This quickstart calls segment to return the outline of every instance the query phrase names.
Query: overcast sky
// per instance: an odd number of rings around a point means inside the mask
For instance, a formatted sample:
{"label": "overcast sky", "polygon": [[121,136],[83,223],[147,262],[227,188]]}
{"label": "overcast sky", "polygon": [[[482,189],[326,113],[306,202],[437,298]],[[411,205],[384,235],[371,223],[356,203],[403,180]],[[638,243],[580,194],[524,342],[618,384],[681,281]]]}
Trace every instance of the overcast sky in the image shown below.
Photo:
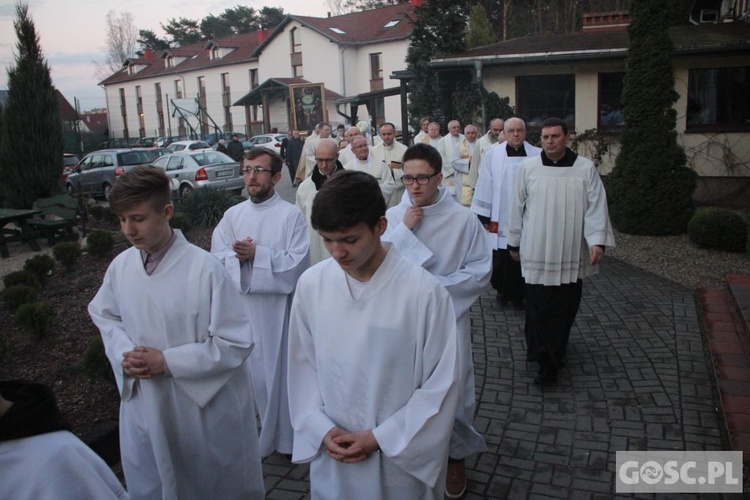
{"label": "overcast sky", "polygon": [[[53,83],[71,103],[77,98],[81,111],[105,106],[104,90],[97,86],[94,61],[104,62],[104,48],[106,44],[105,23],[107,11],[113,10],[118,13],[127,11],[133,15],[136,29],[150,29],[161,37],[165,36],[160,24],[167,24],[169,19],[183,17],[199,21],[210,13],[217,15],[227,9],[240,4],[260,10],[263,6],[282,7],[285,13],[324,17],[327,9],[323,0],[250,0],[236,1],[194,0],[27,0],[30,14],[40,39],[43,53],[51,69]],[[13,27],[16,0],[0,0],[0,89],[7,89],[7,68],[14,65],[17,41]]]}

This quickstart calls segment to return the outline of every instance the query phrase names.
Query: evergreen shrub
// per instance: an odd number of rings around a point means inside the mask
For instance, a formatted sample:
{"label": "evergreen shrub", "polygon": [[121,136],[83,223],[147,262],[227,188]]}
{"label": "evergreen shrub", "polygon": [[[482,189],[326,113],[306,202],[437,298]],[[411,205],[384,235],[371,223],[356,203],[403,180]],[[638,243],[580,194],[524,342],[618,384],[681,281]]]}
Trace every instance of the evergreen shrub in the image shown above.
{"label": "evergreen shrub", "polygon": [[242,201],[242,197],[227,190],[209,187],[193,190],[190,196],[186,196],[180,203],[181,212],[185,214],[194,227],[211,227],[216,225],[221,219],[227,209]]}
{"label": "evergreen shrub", "polygon": [[38,289],[22,284],[17,284],[4,289],[2,293],[2,300],[7,309],[12,312],[15,313],[22,305],[36,302],[38,299]]}
{"label": "evergreen shrub", "polygon": [[82,360],[83,370],[86,375],[92,379],[114,379],[110,363],[107,357],[102,339],[98,334],[90,339]]}
{"label": "evergreen shrub", "polygon": [[35,340],[40,340],[51,335],[54,325],[55,313],[53,309],[49,304],[42,302],[36,302],[22,305],[16,312],[16,323],[20,326]]}
{"label": "evergreen shrub", "polygon": [[101,258],[102,257],[106,257],[110,255],[114,246],[114,238],[110,231],[96,230],[92,230],[88,236],[86,242],[87,249],[89,254],[95,257]]}
{"label": "evergreen shrub", "polygon": [[731,211],[720,209],[707,209],[698,212],[693,216],[688,225],[688,235],[690,240],[699,247],[716,249],[740,253],[745,252],[747,247],[748,231],[747,225],[739,215]]}
{"label": "evergreen shrub", "polygon": [[46,254],[39,254],[41,255],[36,255],[30,258],[25,261],[23,269],[32,272],[43,285],[56,266],[54,258]]}
{"label": "evergreen shrub", "polygon": [[16,285],[26,285],[36,289],[40,289],[41,285],[40,281],[35,273],[30,270],[18,270],[20,271],[15,271],[8,274],[3,277],[3,283],[6,288]]}
{"label": "evergreen shrub", "polygon": [[92,205],[88,210],[90,215],[97,221],[101,221],[105,215],[105,209],[106,208],[101,205]]}
{"label": "evergreen shrub", "polygon": [[68,271],[74,267],[78,261],[82,253],[81,245],[77,242],[65,242],[56,244],[53,248],[53,254],[56,260]]}
{"label": "evergreen shrub", "polygon": [[175,212],[170,220],[170,226],[174,229],[180,229],[183,233],[187,233],[192,227],[192,223],[189,217],[185,214],[181,212]]}

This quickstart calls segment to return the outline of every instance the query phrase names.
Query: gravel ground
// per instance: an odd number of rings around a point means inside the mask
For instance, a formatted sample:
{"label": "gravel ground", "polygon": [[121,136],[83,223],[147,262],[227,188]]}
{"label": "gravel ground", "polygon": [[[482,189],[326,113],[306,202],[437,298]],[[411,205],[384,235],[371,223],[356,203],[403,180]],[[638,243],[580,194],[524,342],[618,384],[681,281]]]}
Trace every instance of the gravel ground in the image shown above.
{"label": "gravel ground", "polygon": [[748,253],[733,253],[699,248],[690,242],[687,235],[650,237],[629,235],[615,232],[616,248],[606,250],[608,255],[673,281],[691,289],[706,287],[718,287],[723,286],[725,274],[750,274],[750,257]]}

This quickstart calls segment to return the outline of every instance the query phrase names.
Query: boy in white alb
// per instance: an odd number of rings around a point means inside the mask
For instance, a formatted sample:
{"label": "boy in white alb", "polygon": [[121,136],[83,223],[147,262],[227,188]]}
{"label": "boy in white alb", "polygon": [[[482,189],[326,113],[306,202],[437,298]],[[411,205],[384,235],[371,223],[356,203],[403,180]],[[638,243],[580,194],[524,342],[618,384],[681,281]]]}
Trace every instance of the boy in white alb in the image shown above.
{"label": "boy in white alb", "polygon": [[109,266],[101,287],[89,306],[91,318],[101,332],[105,350],[113,369],[121,398],[120,415],[120,440],[123,470],[131,497],[141,499],[214,498],[264,498],[264,490],[249,370],[246,360],[253,348],[248,317],[244,313],[237,294],[220,262],[203,250],[189,243],[179,231],[170,229],[169,223],[172,213],[169,179],[162,170],[145,166],[134,168],[119,178],[110,195],[110,205],[119,218],[122,231],[133,246],[117,256]]}
{"label": "boy in white alb", "polygon": [[400,255],[392,246],[379,241],[386,227],[385,202],[376,179],[365,172],[344,171],[334,174],[318,192],[313,203],[312,224],[320,232],[332,257],[310,268],[300,278],[292,309],[289,344],[289,388],[291,416],[295,432],[293,462],[310,462],[312,498],[384,499],[389,498],[430,499],[443,497],[448,448],[457,402],[457,346],[453,308],[449,294],[430,273]]}

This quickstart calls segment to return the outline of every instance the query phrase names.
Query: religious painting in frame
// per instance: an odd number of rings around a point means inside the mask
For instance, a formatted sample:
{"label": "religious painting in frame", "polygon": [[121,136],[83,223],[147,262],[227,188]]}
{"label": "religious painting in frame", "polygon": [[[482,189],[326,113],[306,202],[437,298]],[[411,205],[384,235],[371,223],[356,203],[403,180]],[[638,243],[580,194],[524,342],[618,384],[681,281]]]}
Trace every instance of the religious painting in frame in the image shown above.
{"label": "religious painting in frame", "polygon": [[323,83],[313,83],[311,84],[295,84],[289,85],[292,118],[292,122],[294,129],[298,130],[304,135],[314,128],[316,124],[327,121],[327,112],[325,94],[325,87]]}

